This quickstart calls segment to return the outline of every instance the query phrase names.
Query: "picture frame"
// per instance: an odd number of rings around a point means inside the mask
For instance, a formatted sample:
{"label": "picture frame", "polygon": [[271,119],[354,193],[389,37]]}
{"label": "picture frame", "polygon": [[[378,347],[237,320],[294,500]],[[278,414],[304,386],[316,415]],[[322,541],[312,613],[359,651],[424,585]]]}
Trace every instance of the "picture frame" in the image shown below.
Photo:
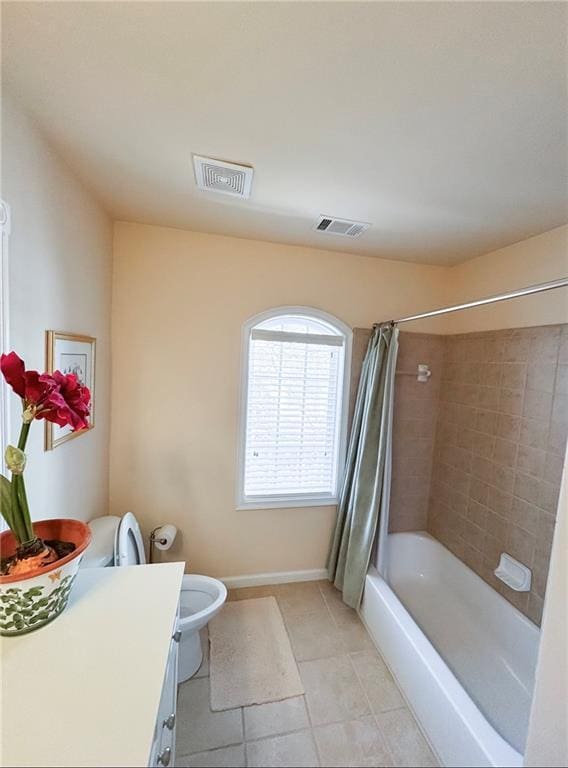
{"label": "picture frame", "polygon": [[46,370],[50,373],[56,370],[66,373],[76,373],[81,383],[89,388],[91,395],[91,413],[89,419],[89,427],[73,432],[69,426],[61,427],[50,422],[45,421],[45,451],[53,450],[60,445],[93,429],[95,425],[95,381],[96,359],[96,339],[86,335],[48,330],[46,334]]}

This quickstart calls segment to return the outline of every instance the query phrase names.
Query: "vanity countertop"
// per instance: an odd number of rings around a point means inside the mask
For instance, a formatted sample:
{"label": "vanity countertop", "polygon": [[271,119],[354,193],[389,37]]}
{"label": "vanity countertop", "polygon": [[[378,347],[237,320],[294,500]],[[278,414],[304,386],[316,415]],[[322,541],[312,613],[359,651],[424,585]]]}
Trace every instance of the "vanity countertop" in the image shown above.
{"label": "vanity countertop", "polygon": [[184,563],[170,563],[116,568],[80,569],[66,610],[49,625],[26,635],[1,639],[1,723],[2,729],[1,762],[7,766],[144,766],[148,764],[170,645],[175,626]]}

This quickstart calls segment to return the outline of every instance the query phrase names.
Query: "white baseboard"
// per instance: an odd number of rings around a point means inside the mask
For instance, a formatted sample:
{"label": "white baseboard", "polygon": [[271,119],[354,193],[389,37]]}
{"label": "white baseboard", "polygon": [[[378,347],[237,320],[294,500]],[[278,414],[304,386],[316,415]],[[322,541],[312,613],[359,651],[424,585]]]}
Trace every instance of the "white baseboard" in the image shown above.
{"label": "white baseboard", "polygon": [[278,584],[295,582],[320,580],[327,579],[328,575],[327,569],[315,569],[309,570],[254,574],[238,576],[224,577],[220,579],[228,588],[237,588]]}

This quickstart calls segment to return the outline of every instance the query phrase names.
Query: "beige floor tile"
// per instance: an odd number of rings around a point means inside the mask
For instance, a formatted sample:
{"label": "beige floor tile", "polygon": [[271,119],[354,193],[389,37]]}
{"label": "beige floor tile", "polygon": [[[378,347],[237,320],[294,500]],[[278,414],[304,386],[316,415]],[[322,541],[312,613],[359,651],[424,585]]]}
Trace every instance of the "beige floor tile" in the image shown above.
{"label": "beige floor tile", "polygon": [[373,717],[368,716],[355,720],[323,726],[314,729],[314,735],[319,753],[322,768],[364,768],[369,767],[374,768],[392,766],[393,762],[391,755]]}
{"label": "beige floor tile", "polygon": [[356,672],[369,700],[374,714],[406,706],[404,700],[393,678],[386,665],[376,651],[364,652],[350,654]]}
{"label": "beige floor tile", "polygon": [[275,594],[282,613],[285,616],[317,612],[325,609],[325,603],[317,582],[299,582],[277,585]]}
{"label": "beige floor tile", "polygon": [[436,766],[437,762],[431,750],[409,710],[405,708],[379,714],[376,718],[379,729],[383,735],[392,754],[396,766],[411,766],[418,768]]}
{"label": "beige floor tile", "polygon": [[176,748],[180,755],[187,755],[213,749],[242,743],[243,739],[242,724],[242,713],[240,708],[221,712],[211,712],[210,705],[209,678],[194,678],[179,686],[176,730],[177,738]]}
{"label": "beige floor tile", "polygon": [[328,582],[327,586],[320,585],[320,589],[327,605],[335,620],[339,623],[352,621],[354,618],[358,618],[356,611],[348,606],[343,601],[341,591]]}
{"label": "beige floor tile", "polygon": [[322,580],[320,581],[314,582],[319,588],[321,592],[326,600],[332,600],[337,599],[341,600],[341,591],[331,582],[327,580]]}
{"label": "beige floor tile", "polygon": [[247,707],[244,708],[244,724],[245,740],[259,739],[265,737],[287,733],[293,731],[309,728],[310,724],[308,718],[304,696],[285,699],[282,701]]}
{"label": "beige floor tile", "polygon": [[334,613],[335,609],[339,609],[349,614],[355,613],[355,611],[343,602],[343,597],[340,590],[330,582],[325,583],[318,581],[322,595],[331,612]]}
{"label": "beige floor tile", "polygon": [[356,611],[346,605],[343,601],[341,592],[328,582],[327,584],[318,582],[326,604],[337,626],[347,652],[352,652],[368,650],[374,650],[374,645],[359,617]]}
{"label": "beige floor tile", "polygon": [[329,609],[334,619],[338,625],[351,623],[355,621],[360,621],[357,612],[345,604],[342,600],[338,600],[334,598],[332,601],[328,600],[327,603]]}
{"label": "beige floor tile", "polygon": [[209,675],[209,641],[208,628],[204,627],[200,632],[201,646],[202,647],[203,659],[200,667],[193,677],[195,678],[208,677]]}
{"label": "beige floor tile", "polygon": [[259,741],[247,743],[246,748],[247,765],[251,768],[270,768],[274,767],[291,768],[313,768],[319,766],[319,763],[311,731],[304,731],[276,737]]}
{"label": "beige floor tile", "polygon": [[332,582],[331,582],[327,579],[321,579],[323,580],[314,581],[313,583],[317,584],[321,591],[324,592],[328,590],[336,589],[335,588]]}
{"label": "beige floor tile", "polygon": [[299,666],[301,677],[305,687],[307,706],[313,726],[354,719],[371,713],[363,690],[358,680],[348,655],[338,657],[301,662]]}
{"label": "beige floor tile", "polygon": [[341,655],[346,652],[340,633],[328,610],[324,606],[323,610],[313,613],[287,615],[285,621],[295,657],[297,661],[303,661]]}
{"label": "beige floor tile", "polygon": [[364,651],[375,652],[375,647],[366,629],[360,620],[356,615],[348,620],[343,620],[338,623],[338,632],[343,642],[343,644],[347,652],[355,652]]}
{"label": "beige floor tile", "polygon": [[245,748],[243,743],[241,745],[223,748],[199,753],[189,756],[184,756],[176,754],[176,768],[245,768],[246,763],[245,758]]}

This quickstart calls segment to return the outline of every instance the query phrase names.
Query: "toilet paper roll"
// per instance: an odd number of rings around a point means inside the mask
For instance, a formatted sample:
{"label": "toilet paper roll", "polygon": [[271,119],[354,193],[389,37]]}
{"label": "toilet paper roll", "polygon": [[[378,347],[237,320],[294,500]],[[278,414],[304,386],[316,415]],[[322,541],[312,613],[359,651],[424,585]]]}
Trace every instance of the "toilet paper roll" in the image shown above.
{"label": "toilet paper roll", "polygon": [[177,528],[171,524],[165,524],[156,530],[154,535],[156,548],[160,550],[167,550],[172,546],[177,534]]}

